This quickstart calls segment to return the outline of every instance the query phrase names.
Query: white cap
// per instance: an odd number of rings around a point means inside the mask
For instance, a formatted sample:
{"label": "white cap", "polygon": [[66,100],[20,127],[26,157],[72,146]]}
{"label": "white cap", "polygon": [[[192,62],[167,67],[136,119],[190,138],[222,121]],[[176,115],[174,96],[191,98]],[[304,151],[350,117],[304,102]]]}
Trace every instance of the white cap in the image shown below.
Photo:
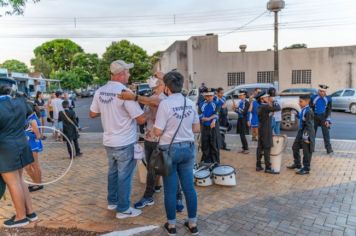
{"label": "white cap", "polygon": [[157,78],[153,76],[150,76],[152,77],[148,77],[150,78],[145,81],[148,83],[148,84],[150,88],[154,88],[158,86],[158,78]]}
{"label": "white cap", "polygon": [[266,93],[262,95],[261,98],[268,97],[269,97],[271,96],[267,93]]}
{"label": "white cap", "polygon": [[125,70],[126,70],[130,69],[134,67],[134,65],[133,63],[129,63],[129,64],[122,60],[116,60],[111,63],[110,68],[111,73],[115,75]]}

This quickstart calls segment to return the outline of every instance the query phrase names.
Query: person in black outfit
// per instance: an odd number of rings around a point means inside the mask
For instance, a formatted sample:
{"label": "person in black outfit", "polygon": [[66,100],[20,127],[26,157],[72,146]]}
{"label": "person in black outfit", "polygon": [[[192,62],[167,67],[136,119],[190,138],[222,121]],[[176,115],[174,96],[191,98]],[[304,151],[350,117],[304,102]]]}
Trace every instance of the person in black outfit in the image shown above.
{"label": "person in black outfit", "polygon": [[315,115],[314,116],[314,129],[316,134],[319,126],[321,127],[324,141],[325,149],[326,147],[327,154],[332,154],[333,152],[332,146],[330,140],[330,135],[329,130],[331,127],[331,119],[332,101],[331,97],[326,95],[326,91],[329,87],[326,85],[319,85],[319,90],[317,95],[313,95],[310,100],[310,107],[313,111]]}
{"label": "person in black outfit", "polygon": [[217,123],[219,127],[220,133],[220,139],[219,146],[222,150],[229,151],[231,150],[227,147],[227,145],[225,139],[225,133],[231,130],[231,125],[228,118],[228,111],[226,102],[226,98],[224,95],[224,89],[220,87],[216,90],[216,95],[214,99],[215,102],[217,106],[217,112],[219,116],[218,123]]}
{"label": "person in black outfit", "polygon": [[[312,152],[314,151],[315,143],[315,133],[313,121],[314,121],[314,112],[310,109],[309,105],[310,99],[308,95],[304,95],[300,97],[299,104],[302,109],[299,115],[299,129],[296,137],[292,147],[293,151],[294,163],[286,168],[291,169],[301,169],[295,173],[302,175],[309,174],[310,169],[310,165],[312,157]],[[303,169],[301,163],[301,162],[300,149],[303,149]]]}
{"label": "person in black outfit", "polygon": [[59,119],[58,117],[59,122],[63,122],[63,132],[70,142],[67,141],[67,147],[70,158],[73,158],[72,153],[71,147],[70,143],[73,143],[75,148],[75,152],[76,156],[81,156],[82,154],[79,147],[78,141],[79,137],[78,126],[75,112],[69,108],[69,102],[67,101],[63,101],[62,104],[64,111],[60,111],[59,114]]}
{"label": "person in black outfit", "polygon": [[239,153],[248,154],[249,152],[248,143],[245,135],[248,134],[248,127],[247,123],[249,119],[249,109],[250,105],[248,99],[246,99],[247,95],[247,91],[245,90],[240,90],[238,95],[240,100],[238,104],[236,104],[233,100],[233,107],[234,111],[238,114],[237,131],[240,133],[240,137],[242,145],[242,149]]}
{"label": "person in black outfit", "polygon": [[269,94],[265,92],[261,92],[256,98],[261,104],[258,109],[259,128],[258,129],[258,145],[256,155],[256,171],[262,171],[263,169],[262,164],[261,166],[262,155],[264,155],[265,169],[266,173],[274,174],[271,168],[270,155],[270,150],[273,145],[272,132],[272,112],[278,111],[282,110],[278,103],[273,101],[273,98],[269,96]]}
{"label": "person in black outfit", "polygon": [[199,117],[201,122],[201,143],[203,155],[201,161],[204,163],[220,163],[218,136],[219,134],[217,128],[218,117],[217,112],[217,106],[214,100],[214,92],[212,90],[202,93],[206,100],[202,104],[200,108],[202,112]]}
{"label": "person in black outfit", "polygon": [[8,228],[17,227],[21,227],[27,225],[30,221],[34,221],[38,218],[36,214],[33,210],[32,203],[28,188],[24,181],[23,172],[24,167],[32,163],[34,159],[24,131],[24,126],[28,115],[32,114],[33,110],[26,102],[25,97],[16,97],[14,98],[10,96],[11,88],[7,85],[1,85],[0,88],[0,166],[0,178],[2,178],[8,187],[15,209],[16,215],[3,223],[4,227]]}

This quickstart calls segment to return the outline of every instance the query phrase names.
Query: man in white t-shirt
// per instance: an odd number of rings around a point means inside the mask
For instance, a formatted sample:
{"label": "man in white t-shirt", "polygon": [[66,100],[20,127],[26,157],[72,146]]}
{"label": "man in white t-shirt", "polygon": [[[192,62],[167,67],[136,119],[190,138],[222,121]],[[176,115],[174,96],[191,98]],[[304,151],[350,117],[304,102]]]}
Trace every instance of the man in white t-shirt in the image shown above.
{"label": "man in white t-shirt", "polygon": [[[54,125],[57,130],[61,130],[63,129],[62,124],[63,123],[58,121],[59,113],[60,111],[64,111],[62,104],[63,101],[62,96],[62,92],[58,91],[55,94],[56,98],[52,100],[53,113]],[[56,132],[55,135],[56,140],[58,141],[62,138],[60,138],[60,134]]]}
{"label": "man in white t-shirt", "polygon": [[134,64],[128,64],[120,59],[111,63],[110,67],[111,75],[111,80],[105,85],[97,90],[90,108],[90,118],[101,117],[102,125],[104,130],[103,139],[103,143],[106,149],[109,161],[108,184],[108,209],[117,211],[116,218],[123,219],[129,217],[135,217],[141,214],[141,211],[130,207],[130,199],[132,183],[132,178],[136,163],[134,159],[134,144],[137,140],[137,124],[144,124],[145,120],[142,110],[137,102],[133,101],[124,101],[115,97],[123,91],[129,89],[124,85],[128,83],[130,74],[129,69],[133,68]]}

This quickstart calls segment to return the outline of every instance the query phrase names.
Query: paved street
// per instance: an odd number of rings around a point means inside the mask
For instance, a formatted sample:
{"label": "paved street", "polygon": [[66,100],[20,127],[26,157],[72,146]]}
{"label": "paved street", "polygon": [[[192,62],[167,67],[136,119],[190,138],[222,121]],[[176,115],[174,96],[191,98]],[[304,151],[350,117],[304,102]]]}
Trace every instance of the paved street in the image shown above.
{"label": "paved street", "polygon": [[[202,235],[232,235],[356,235],[356,141],[333,141],[335,156],[326,156],[321,139],[317,141],[316,152],[313,157],[311,176],[298,176],[292,171],[286,170],[285,166],[291,162],[291,149],[287,148],[283,160],[281,175],[270,175],[255,172],[254,144],[250,142],[251,150],[251,155],[241,155],[236,152],[240,145],[239,140],[235,135],[229,135],[227,140],[229,145],[234,150],[230,152],[222,152],[222,163],[234,166],[237,170],[237,186],[233,187],[212,186],[208,187],[197,187],[199,203],[199,225]],[[46,186],[44,190],[32,194],[34,206],[41,219],[36,223],[30,225],[26,228],[40,227],[57,228],[76,228],[89,231],[101,232],[120,231],[145,226],[158,226],[155,230],[141,233],[141,235],[165,235],[161,227],[165,220],[162,192],[155,195],[155,204],[143,210],[143,215],[137,218],[121,220],[115,219],[115,214],[106,209],[106,178],[107,166],[105,152],[101,144],[101,133],[82,133],[80,141],[84,156],[76,159],[70,172],[58,183]],[[5,200],[0,200],[0,221],[13,215],[14,211],[8,192]],[[136,175],[131,199],[135,201],[140,198],[144,190],[144,185],[139,183]],[[179,229],[177,235],[190,235],[182,226],[186,213],[178,214]],[[0,229],[0,235],[5,235],[8,230]],[[49,172],[48,168],[44,167],[43,172]],[[58,151],[47,154],[58,155]]]}
{"label": "paved street", "polygon": [[[340,112],[333,112],[332,115],[333,126],[331,130],[331,139],[339,139],[356,140],[356,132],[354,128],[356,127],[356,116],[348,113]],[[77,106],[76,111],[80,119],[82,127],[86,127],[85,132],[102,132],[102,128],[101,126],[100,119],[93,120],[88,117],[89,108],[91,103],[92,98],[88,98],[82,99],[79,98],[76,103]],[[282,133],[286,134],[290,137],[294,137],[296,134],[296,132],[288,132],[282,131]],[[322,136],[321,129],[318,129],[317,137],[321,138]],[[231,133],[236,132],[236,127],[235,125]]]}

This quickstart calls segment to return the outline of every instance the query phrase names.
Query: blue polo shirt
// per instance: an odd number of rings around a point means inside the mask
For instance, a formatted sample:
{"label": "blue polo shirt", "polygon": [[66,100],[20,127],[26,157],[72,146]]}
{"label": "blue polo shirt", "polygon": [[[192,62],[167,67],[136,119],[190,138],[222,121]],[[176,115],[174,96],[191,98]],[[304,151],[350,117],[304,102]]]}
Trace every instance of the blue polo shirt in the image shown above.
{"label": "blue polo shirt", "polygon": [[[207,118],[212,116],[213,115],[218,115],[216,114],[217,110],[217,106],[215,102],[214,101],[210,102],[205,101],[202,105],[201,108],[202,113],[199,117],[201,121],[203,117],[204,118]],[[213,120],[217,121],[217,116],[216,118],[209,121],[206,121],[202,122],[203,126],[210,126]]]}
{"label": "blue polo shirt", "polygon": [[326,113],[326,110],[328,105],[331,101],[331,97],[329,96],[322,97],[318,95],[313,95],[311,98],[311,100],[313,103],[315,107],[314,113],[317,115],[321,115]]}

